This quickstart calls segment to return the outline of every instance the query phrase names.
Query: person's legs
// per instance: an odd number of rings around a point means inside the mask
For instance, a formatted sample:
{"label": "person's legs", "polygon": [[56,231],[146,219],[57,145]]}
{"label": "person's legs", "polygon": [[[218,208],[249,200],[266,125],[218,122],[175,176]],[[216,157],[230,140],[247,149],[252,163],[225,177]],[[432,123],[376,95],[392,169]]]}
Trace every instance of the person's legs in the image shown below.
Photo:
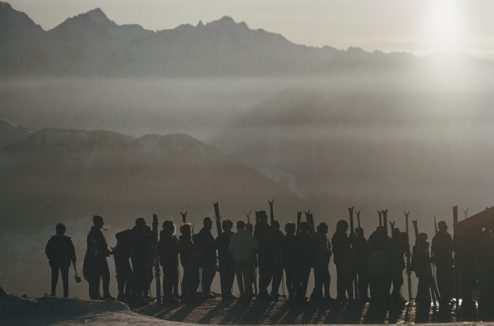
{"label": "person's legs", "polygon": [[68,280],[69,266],[65,266],[60,268],[61,272],[62,281],[63,285],[63,292],[64,298],[67,298],[69,289],[68,286]]}
{"label": "person's legs", "polygon": [[322,269],[322,276],[323,282],[324,294],[325,298],[330,298],[330,282],[331,278],[328,265],[324,265],[324,266]]}
{"label": "person's legs", "polygon": [[108,264],[105,258],[103,262],[102,260],[101,271],[101,276],[103,284],[103,298],[107,299],[108,298],[110,297],[109,286],[110,280],[110,276]]}
{"label": "person's legs", "polygon": [[245,267],[242,262],[236,262],[236,272],[237,284],[239,291],[241,299],[242,298],[245,296],[245,290],[244,283]]}
{"label": "person's legs", "polygon": [[214,278],[215,272],[215,265],[214,263],[210,263],[203,266],[202,271],[202,281],[201,279],[202,289],[203,295],[209,295],[211,290],[211,285]]}
{"label": "person's legs", "polygon": [[286,286],[288,293],[288,299],[293,299],[294,293],[294,281],[293,268],[290,266],[285,266]]}
{"label": "person's legs", "polygon": [[58,281],[59,267],[59,266],[54,265],[50,265],[51,269],[51,296],[56,296],[56,289]]}
{"label": "person's legs", "polygon": [[323,277],[323,266],[318,265],[314,267],[314,288],[311,295],[311,299],[316,300],[318,300],[322,298]]}
{"label": "person's legs", "polygon": [[346,294],[347,284],[346,278],[345,271],[341,263],[340,264],[336,264],[337,278],[337,298],[338,300],[342,300],[346,299]]}

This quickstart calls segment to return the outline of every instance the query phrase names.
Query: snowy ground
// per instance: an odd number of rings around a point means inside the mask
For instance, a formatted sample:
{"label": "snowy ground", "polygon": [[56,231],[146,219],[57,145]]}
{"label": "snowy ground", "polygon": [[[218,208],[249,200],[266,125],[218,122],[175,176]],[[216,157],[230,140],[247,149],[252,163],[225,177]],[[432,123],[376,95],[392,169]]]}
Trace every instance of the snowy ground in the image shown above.
{"label": "snowy ground", "polygon": [[103,302],[74,299],[65,299],[45,297],[39,299],[23,298],[11,296],[0,297],[0,325],[4,326],[11,325],[76,325],[155,325],[178,326],[185,324],[162,320],[138,314],[131,311],[128,306],[117,301],[111,301]]}
{"label": "snowy ground", "polygon": [[[0,294],[0,326],[21,325],[65,325],[69,326],[80,325],[142,325],[146,326],[150,325],[171,326],[196,326],[199,324],[184,323],[159,319],[139,314],[131,311],[128,306],[117,301],[93,301],[77,299],[66,299],[47,297],[37,299]],[[494,325],[494,323],[486,323],[476,322],[468,323],[449,323],[462,326],[477,325]],[[431,324],[421,324],[424,325],[433,325]]]}

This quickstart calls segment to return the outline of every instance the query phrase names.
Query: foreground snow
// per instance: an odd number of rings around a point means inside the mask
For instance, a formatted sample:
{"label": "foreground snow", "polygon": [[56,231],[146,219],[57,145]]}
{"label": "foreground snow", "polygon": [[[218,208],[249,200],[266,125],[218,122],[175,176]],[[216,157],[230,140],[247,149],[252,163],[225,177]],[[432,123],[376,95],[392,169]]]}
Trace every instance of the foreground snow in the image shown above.
{"label": "foreground snow", "polygon": [[0,297],[0,325],[4,326],[11,325],[78,325],[82,324],[87,325],[155,325],[178,326],[183,324],[175,322],[167,321],[145,316],[132,312],[127,305],[117,301],[109,301],[103,302],[74,299],[65,299],[45,297],[38,299],[22,298],[11,296]]}

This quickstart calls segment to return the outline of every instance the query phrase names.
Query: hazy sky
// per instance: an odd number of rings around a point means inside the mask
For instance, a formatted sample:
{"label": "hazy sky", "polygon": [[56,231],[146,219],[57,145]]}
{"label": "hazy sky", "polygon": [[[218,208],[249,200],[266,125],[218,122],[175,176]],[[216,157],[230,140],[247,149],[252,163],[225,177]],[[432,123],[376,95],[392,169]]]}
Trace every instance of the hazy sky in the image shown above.
{"label": "hazy sky", "polygon": [[46,29],[52,28],[68,17],[94,8],[99,7],[113,20],[119,23],[137,23],[149,29],[169,29],[183,23],[195,24],[200,20],[207,22],[228,14],[238,21],[246,21],[250,27],[264,29],[282,34],[294,42],[317,46],[330,45],[340,48],[359,46],[369,50],[380,49],[386,51],[408,51],[420,54],[435,51],[461,50],[476,55],[494,59],[494,1],[489,0],[293,0],[42,0],[9,0],[15,8],[28,13],[30,17]]}

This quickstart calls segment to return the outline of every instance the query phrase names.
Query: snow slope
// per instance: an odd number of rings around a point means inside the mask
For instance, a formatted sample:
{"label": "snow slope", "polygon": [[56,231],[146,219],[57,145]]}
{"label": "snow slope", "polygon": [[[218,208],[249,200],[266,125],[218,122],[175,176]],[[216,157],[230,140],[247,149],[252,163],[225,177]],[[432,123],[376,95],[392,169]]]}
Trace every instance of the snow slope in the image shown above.
{"label": "snow slope", "polygon": [[127,305],[117,301],[109,301],[103,302],[74,299],[65,299],[46,297],[37,299],[27,298],[23,298],[7,295],[0,298],[0,325],[4,326],[11,325],[93,325],[158,325],[175,326],[184,325],[181,323],[167,321],[145,316],[132,312]]}

